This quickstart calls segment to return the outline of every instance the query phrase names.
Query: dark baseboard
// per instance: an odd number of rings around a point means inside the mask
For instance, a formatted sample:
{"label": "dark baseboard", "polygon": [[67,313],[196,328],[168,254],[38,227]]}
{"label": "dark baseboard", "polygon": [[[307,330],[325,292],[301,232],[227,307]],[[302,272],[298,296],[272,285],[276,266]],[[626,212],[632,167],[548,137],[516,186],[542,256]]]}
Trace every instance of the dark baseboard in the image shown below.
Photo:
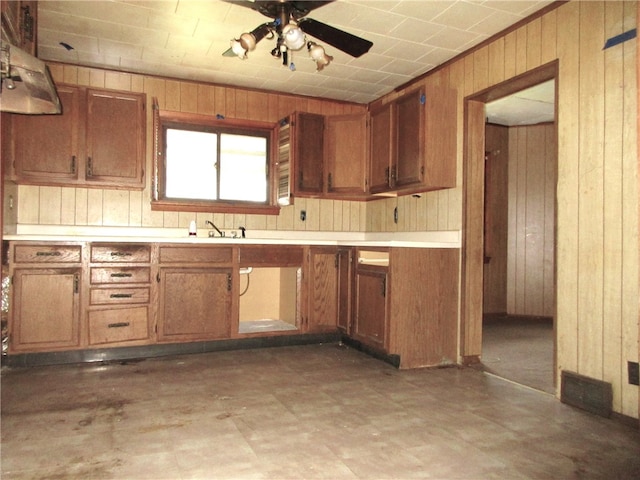
{"label": "dark baseboard", "polygon": [[520,322],[528,322],[553,323],[553,317],[543,316],[528,315],[524,315],[501,313],[485,313],[483,316],[483,324],[500,323],[506,323],[511,322],[515,323]]}
{"label": "dark baseboard", "polygon": [[345,335],[343,335],[341,339],[342,343],[348,346],[364,353],[375,358],[386,362],[392,365],[398,369],[400,365],[400,356],[396,354],[386,354],[386,353],[371,347],[359,341],[353,339]]}
{"label": "dark baseboard", "polygon": [[337,333],[282,335],[186,343],[160,344],[126,347],[77,350],[58,352],[43,352],[6,355],[2,357],[2,364],[11,367],[32,367],[36,366],[136,360],[150,358],[234,350],[330,343],[337,343],[342,339],[341,334]]}

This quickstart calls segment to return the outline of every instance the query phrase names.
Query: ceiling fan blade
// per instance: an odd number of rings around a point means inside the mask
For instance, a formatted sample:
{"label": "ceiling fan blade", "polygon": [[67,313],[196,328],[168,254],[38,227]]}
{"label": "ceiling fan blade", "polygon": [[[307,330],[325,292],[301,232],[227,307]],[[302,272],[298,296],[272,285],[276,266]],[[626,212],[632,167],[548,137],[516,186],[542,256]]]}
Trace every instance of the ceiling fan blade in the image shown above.
{"label": "ceiling fan blade", "polygon": [[302,18],[312,10],[316,9],[336,0],[223,0],[223,1],[251,9],[257,11],[266,16],[272,18],[278,18],[283,8],[296,19]]}
{"label": "ceiling fan blade", "polygon": [[359,57],[368,51],[374,43],[318,21],[306,18],[300,21],[298,25],[304,32],[320,40],[333,46],[354,57]]}

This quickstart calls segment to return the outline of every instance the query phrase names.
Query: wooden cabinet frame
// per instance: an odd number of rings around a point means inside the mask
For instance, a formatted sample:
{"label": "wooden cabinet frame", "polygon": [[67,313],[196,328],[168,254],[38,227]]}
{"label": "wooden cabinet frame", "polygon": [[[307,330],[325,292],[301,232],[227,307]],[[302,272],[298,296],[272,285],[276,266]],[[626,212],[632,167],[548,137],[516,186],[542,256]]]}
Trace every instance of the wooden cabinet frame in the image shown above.
{"label": "wooden cabinet frame", "polygon": [[18,183],[42,185],[75,186],[103,188],[143,189],[144,185],[146,122],[146,94],[64,85],[58,85],[57,90],[63,106],[63,113],[59,115],[12,115],[10,124],[11,136],[10,154],[12,161],[12,179]]}
{"label": "wooden cabinet frame", "polygon": [[370,146],[369,167],[370,186],[369,191],[372,195],[409,194],[454,187],[456,183],[456,141],[457,121],[456,92],[448,88],[426,85],[405,93],[394,100],[385,104],[375,104],[371,106],[369,137]]}
{"label": "wooden cabinet frame", "polygon": [[[76,242],[12,242],[10,246],[10,273],[13,279],[13,298],[10,315],[10,354],[23,353],[210,341],[270,335],[343,333],[375,351],[398,358],[400,369],[456,363],[457,356],[459,249],[425,248],[226,244],[222,245],[180,243],[131,244]],[[239,333],[240,268],[296,268],[296,330]]]}

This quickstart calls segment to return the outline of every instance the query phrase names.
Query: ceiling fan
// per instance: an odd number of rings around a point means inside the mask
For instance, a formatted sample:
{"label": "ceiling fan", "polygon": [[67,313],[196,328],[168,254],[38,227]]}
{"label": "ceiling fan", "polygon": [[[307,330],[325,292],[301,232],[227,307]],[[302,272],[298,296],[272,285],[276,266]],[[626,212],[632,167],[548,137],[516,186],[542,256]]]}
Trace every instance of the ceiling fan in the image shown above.
{"label": "ceiling fan", "polygon": [[290,52],[301,50],[304,46],[308,50],[309,56],[316,62],[317,70],[321,70],[333,60],[332,56],[327,55],[323,47],[312,41],[306,39],[306,34],[316,38],[354,57],[359,57],[368,51],[374,43],[313,19],[304,17],[311,11],[334,1],[333,0],[224,0],[230,3],[250,8],[274,20],[260,25],[250,32],[243,33],[238,39],[232,39],[230,48],[222,54],[226,56],[237,56],[242,59],[246,59],[248,52],[254,50],[258,42],[264,38],[276,39],[276,47],[271,51],[271,55],[282,60],[283,65],[288,66],[291,70],[295,70],[295,66],[292,61]]}

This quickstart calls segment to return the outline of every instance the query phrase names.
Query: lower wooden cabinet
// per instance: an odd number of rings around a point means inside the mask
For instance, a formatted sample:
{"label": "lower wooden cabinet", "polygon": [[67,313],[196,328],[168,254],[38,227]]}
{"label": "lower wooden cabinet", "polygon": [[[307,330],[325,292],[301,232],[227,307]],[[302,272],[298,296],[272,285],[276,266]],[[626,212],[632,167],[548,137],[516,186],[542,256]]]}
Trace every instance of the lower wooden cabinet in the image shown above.
{"label": "lower wooden cabinet", "polygon": [[355,310],[351,336],[366,345],[387,354],[397,355],[400,359],[400,368],[411,368],[452,364],[457,362],[457,343],[459,250],[443,248],[392,248],[373,250],[359,249],[357,255],[358,260],[355,277]]}
{"label": "lower wooden cabinet", "polygon": [[188,341],[229,338],[231,333],[232,289],[232,270],[228,268],[179,268],[160,268],[159,279],[158,340],[162,342],[173,341]]}
{"label": "lower wooden cabinet", "polygon": [[13,271],[13,290],[9,350],[13,352],[68,349],[80,345],[80,298],[81,268],[18,268]]}
{"label": "lower wooden cabinet", "polygon": [[307,297],[307,310],[303,318],[304,326],[307,331],[316,331],[330,329],[335,330],[337,326],[338,310],[339,306],[338,285],[337,252],[332,248],[321,248],[315,247],[309,249],[307,253],[307,283],[306,287]]}
{"label": "lower wooden cabinet", "polygon": [[346,334],[350,334],[352,321],[352,303],[353,281],[353,253],[354,249],[350,247],[340,247],[337,252],[338,272],[338,305],[337,326],[342,333]]}
{"label": "lower wooden cabinet", "polygon": [[125,346],[149,343],[152,341],[150,329],[151,289],[151,256],[152,246],[148,244],[102,243],[93,243],[86,245],[89,252],[89,299],[86,318],[88,346]]}
{"label": "lower wooden cabinet", "polygon": [[356,275],[356,312],[351,333],[352,337],[364,343],[383,350],[387,350],[388,313],[387,290],[387,267],[370,266],[369,268],[358,267]]}
{"label": "lower wooden cabinet", "polygon": [[105,345],[147,340],[149,336],[148,326],[149,308],[146,304],[141,306],[112,307],[108,309],[90,310],[88,314],[88,341],[89,345]]}
{"label": "lower wooden cabinet", "polygon": [[72,242],[62,243],[11,242],[9,252],[12,287],[9,328],[9,354],[216,340],[265,335],[341,332],[375,350],[400,358],[400,369],[457,363],[459,249],[441,248],[357,248],[337,246],[150,244]]}
{"label": "lower wooden cabinet", "polygon": [[82,294],[83,277],[82,260],[82,248],[79,244],[27,243],[11,243],[9,251],[10,273],[12,280],[12,293],[9,304],[9,353],[40,351],[53,351],[77,348],[81,344]]}
{"label": "lower wooden cabinet", "polygon": [[305,290],[306,294],[306,309],[303,319],[305,330],[309,332],[324,332],[338,329],[348,334],[351,322],[351,255],[352,249],[347,247],[309,247],[307,251],[306,280]]}

